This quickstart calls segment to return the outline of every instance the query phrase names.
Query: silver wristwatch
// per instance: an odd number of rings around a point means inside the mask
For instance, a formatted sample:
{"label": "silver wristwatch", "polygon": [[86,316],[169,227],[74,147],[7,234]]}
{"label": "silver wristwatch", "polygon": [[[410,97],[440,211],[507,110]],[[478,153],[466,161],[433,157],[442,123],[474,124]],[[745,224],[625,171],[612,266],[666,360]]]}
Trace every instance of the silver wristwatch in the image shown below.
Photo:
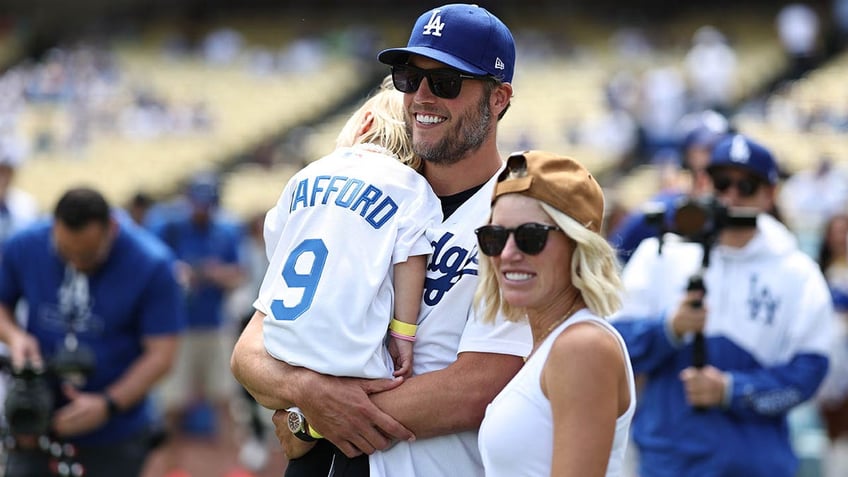
{"label": "silver wristwatch", "polygon": [[290,409],[288,415],[287,422],[289,430],[299,439],[308,442],[317,440],[309,434],[308,424],[304,415],[298,409]]}

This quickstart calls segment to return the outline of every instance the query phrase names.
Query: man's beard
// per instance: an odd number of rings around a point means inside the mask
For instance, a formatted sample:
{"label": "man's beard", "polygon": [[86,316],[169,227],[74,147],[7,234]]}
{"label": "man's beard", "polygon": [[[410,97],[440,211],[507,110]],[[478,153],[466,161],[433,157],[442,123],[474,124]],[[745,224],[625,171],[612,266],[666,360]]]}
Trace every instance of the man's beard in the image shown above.
{"label": "man's beard", "polygon": [[448,132],[440,141],[434,144],[424,144],[413,142],[413,151],[421,159],[435,165],[449,165],[459,162],[470,153],[479,149],[487,137],[492,115],[489,105],[488,95],[484,95],[478,103],[476,110],[472,110],[460,117],[457,123],[457,127]]}

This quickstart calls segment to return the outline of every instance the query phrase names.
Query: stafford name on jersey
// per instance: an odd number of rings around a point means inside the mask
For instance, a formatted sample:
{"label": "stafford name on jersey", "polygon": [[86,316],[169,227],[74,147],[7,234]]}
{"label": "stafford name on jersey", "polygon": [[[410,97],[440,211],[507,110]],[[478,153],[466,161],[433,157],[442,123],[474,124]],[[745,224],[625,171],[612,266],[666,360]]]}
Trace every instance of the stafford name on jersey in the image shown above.
{"label": "stafford name on jersey", "polygon": [[330,204],[357,212],[375,229],[379,229],[396,214],[398,207],[396,203],[388,194],[384,194],[380,188],[355,178],[343,176],[333,176],[324,175],[305,179],[298,183],[294,193],[290,212],[294,212],[299,208],[312,207],[316,205],[326,205]]}

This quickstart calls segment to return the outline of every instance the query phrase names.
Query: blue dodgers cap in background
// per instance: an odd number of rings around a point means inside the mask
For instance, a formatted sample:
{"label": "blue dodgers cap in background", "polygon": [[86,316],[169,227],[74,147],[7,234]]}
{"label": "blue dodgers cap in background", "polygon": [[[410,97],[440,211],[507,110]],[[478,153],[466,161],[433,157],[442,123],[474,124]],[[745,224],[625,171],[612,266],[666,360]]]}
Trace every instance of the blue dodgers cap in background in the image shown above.
{"label": "blue dodgers cap in background", "polygon": [[405,63],[412,53],[438,61],[461,71],[475,75],[490,75],[508,83],[512,81],[516,54],[513,36],[505,24],[485,9],[476,5],[466,4],[451,4],[429,10],[419,17],[412,31],[407,47],[387,49],[379,53],[378,58],[382,63],[392,65]]}
{"label": "blue dodgers cap in background", "polygon": [[202,172],[193,177],[187,187],[186,194],[190,201],[194,204],[207,207],[217,205],[219,201],[219,181],[216,174],[208,172]]}
{"label": "blue dodgers cap in background", "polygon": [[709,172],[717,168],[730,166],[744,169],[759,176],[772,185],[777,183],[779,178],[779,170],[771,152],[763,146],[740,134],[736,134],[727,137],[716,144],[712,152],[710,162],[707,168]]}
{"label": "blue dodgers cap in background", "polygon": [[684,151],[697,147],[710,149],[731,130],[728,120],[721,114],[712,110],[707,110],[685,117],[681,120],[683,132],[683,137],[681,147]]}

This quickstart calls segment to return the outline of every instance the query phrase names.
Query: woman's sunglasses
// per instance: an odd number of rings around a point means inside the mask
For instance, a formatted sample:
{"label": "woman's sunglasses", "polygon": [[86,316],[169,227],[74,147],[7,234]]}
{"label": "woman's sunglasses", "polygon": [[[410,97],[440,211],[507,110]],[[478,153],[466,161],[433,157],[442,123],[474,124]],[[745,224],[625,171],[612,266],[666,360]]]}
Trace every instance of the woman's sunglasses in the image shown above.
{"label": "woman's sunglasses", "polygon": [[423,79],[427,78],[430,89],[435,96],[447,99],[455,99],[460,93],[463,79],[481,79],[486,76],[475,76],[461,73],[457,70],[449,68],[429,69],[423,69],[410,65],[402,64],[392,66],[392,76],[394,87],[404,93],[413,93],[418,90]]}
{"label": "woman's sunglasses", "polygon": [[722,175],[715,175],[712,180],[713,182],[713,186],[717,192],[722,193],[726,192],[730,187],[734,187],[740,196],[746,198],[754,196],[763,182],[761,180],[753,177],[747,177],[737,180],[732,179],[728,176]]}
{"label": "woman's sunglasses", "polygon": [[506,244],[510,234],[514,234],[515,243],[520,251],[529,255],[537,255],[545,248],[548,232],[561,230],[559,227],[536,223],[526,223],[513,228],[506,228],[501,226],[491,225],[482,226],[475,230],[480,250],[486,256],[497,256],[501,254]]}

